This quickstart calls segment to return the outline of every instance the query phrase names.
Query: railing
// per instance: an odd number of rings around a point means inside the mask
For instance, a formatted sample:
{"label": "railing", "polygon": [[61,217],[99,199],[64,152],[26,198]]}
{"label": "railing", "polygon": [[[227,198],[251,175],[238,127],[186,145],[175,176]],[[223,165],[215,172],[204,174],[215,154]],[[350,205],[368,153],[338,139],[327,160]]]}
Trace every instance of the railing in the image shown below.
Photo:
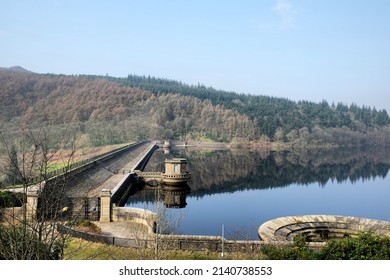
{"label": "railing", "polygon": [[163,173],[163,178],[176,179],[189,179],[191,176],[191,174],[187,172],[188,173],[182,174],[174,174],[172,175]]}
{"label": "railing", "polygon": [[191,174],[187,172],[188,173],[182,174],[166,174],[162,172],[136,172],[138,176],[145,178],[160,178],[179,179],[189,179],[191,176]]}
{"label": "railing", "polygon": [[161,172],[141,172],[143,173],[139,176],[141,176],[145,178],[161,178],[163,173]]}

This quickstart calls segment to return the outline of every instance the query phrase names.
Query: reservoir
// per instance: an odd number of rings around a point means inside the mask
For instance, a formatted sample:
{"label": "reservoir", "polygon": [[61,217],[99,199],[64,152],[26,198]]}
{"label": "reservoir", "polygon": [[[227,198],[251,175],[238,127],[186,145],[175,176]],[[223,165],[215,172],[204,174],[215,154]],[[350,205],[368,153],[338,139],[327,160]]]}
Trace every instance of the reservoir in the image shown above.
{"label": "reservoir", "polygon": [[165,159],[175,157],[187,157],[188,164],[187,168],[192,174],[185,191],[161,191],[156,189],[140,190],[129,197],[125,206],[143,208],[158,212],[166,226],[165,231],[177,234],[200,235],[221,235],[221,229],[223,224],[225,237],[229,239],[258,239],[257,232],[259,226],[266,221],[283,216],[320,214],[353,216],[390,221],[390,178],[388,174],[390,167],[390,151],[386,149],[342,149],[327,151],[262,152],[245,149],[221,150],[189,148],[155,151],[144,171],[163,171]]}

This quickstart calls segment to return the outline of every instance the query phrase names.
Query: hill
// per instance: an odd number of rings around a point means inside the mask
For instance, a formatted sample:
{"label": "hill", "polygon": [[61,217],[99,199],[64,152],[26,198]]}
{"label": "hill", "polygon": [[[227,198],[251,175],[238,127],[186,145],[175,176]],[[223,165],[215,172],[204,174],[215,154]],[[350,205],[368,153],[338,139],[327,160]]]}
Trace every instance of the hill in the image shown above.
{"label": "hill", "polygon": [[24,124],[30,127],[50,126],[59,134],[62,129],[74,129],[80,134],[84,145],[94,145],[113,144],[143,139],[185,139],[221,141],[259,142],[263,143],[284,142],[296,147],[383,145],[390,145],[390,118],[386,111],[368,107],[359,107],[354,104],[348,106],[341,103],[329,105],[326,101],[315,103],[306,101],[296,102],[282,98],[249,95],[223,91],[200,85],[193,86],[170,80],[151,77],[130,75],[126,78],[120,78],[97,76],[72,76],[48,74],[44,75],[23,71],[12,71],[0,69],[0,122],[4,131],[16,135],[17,128]]}
{"label": "hill", "polygon": [[144,139],[190,138],[203,140],[210,138],[229,141],[236,136],[254,139],[256,135],[256,125],[249,117],[219,105],[213,105],[210,101],[172,93],[157,96],[148,91],[105,79],[79,76],[51,75],[42,75],[30,73],[19,73],[7,71],[0,71],[0,120],[3,130],[11,134],[16,133],[18,127],[22,125],[38,128],[42,126],[49,126],[60,135],[61,131],[65,129],[77,129],[86,145],[94,145],[113,144]]}
{"label": "hill", "polygon": [[122,83],[132,86],[140,87],[156,94],[175,92],[187,96],[192,96],[204,100],[211,100],[215,105],[219,104],[231,109],[234,109],[257,120],[261,134],[262,133],[273,139],[276,129],[281,128],[285,135],[294,130],[306,127],[311,129],[316,125],[323,127],[346,127],[356,131],[362,124],[368,128],[386,126],[390,124],[390,119],[386,110],[378,110],[365,106],[359,107],[354,104],[348,106],[341,103],[329,105],[325,100],[319,103],[304,101],[296,102],[283,98],[276,98],[268,96],[239,94],[215,89],[201,85],[195,86],[191,86],[178,82],[169,80],[150,77],[142,77],[133,75],[129,75],[126,79],[119,79]]}
{"label": "hill", "polygon": [[0,71],[9,71],[14,72],[27,73],[31,73],[31,71],[27,70],[22,67],[18,66],[15,66],[11,67],[7,67],[9,68],[4,67],[0,67]]}

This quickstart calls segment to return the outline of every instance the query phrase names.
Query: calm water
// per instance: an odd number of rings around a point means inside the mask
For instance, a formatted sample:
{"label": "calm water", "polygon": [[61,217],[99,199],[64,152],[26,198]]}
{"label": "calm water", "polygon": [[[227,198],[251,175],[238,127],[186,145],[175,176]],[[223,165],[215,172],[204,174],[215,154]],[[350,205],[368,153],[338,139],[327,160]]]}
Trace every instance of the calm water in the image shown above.
{"label": "calm water", "polygon": [[175,224],[171,226],[177,234],[212,235],[221,235],[221,228],[224,223],[226,238],[239,239],[257,239],[257,229],[264,222],[282,216],[316,214],[349,215],[390,221],[390,178],[388,174],[390,167],[390,152],[386,150],[363,150],[305,153],[261,153],[242,150],[237,151],[223,150],[171,150],[169,155],[160,150],[155,152],[145,171],[162,171],[164,158],[176,156],[187,157],[192,179],[187,183],[191,189],[190,193],[185,194],[166,192],[156,196],[156,191],[141,190],[129,198],[125,206],[145,208],[155,210],[160,203],[155,202],[158,196],[162,202],[176,201],[181,208],[165,208],[162,212],[167,219]]}

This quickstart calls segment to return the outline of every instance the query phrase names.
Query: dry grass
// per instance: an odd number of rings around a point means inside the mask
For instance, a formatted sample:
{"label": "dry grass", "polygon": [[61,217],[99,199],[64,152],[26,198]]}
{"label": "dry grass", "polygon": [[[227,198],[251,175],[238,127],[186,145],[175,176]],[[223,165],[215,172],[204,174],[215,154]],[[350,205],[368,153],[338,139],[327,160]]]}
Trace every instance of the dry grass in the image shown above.
{"label": "dry grass", "polygon": [[[86,241],[81,239],[71,238],[66,245],[64,258],[67,260],[152,260],[156,258],[153,250],[147,249],[125,248]],[[260,252],[255,254],[231,253],[225,253],[224,258],[222,258],[220,252],[201,252],[167,250],[160,252],[159,259],[174,260],[219,260],[223,259],[228,260],[257,260],[264,259],[264,257]]]}
{"label": "dry grass", "polygon": [[50,163],[60,164],[64,164],[68,162],[71,157],[71,162],[76,162],[92,158],[93,157],[103,154],[124,146],[125,144],[118,144],[116,145],[110,145],[98,147],[94,147],[84,148],[74,151],[70,150],[63,150],[57,151],[49,155],[50,161]]}

